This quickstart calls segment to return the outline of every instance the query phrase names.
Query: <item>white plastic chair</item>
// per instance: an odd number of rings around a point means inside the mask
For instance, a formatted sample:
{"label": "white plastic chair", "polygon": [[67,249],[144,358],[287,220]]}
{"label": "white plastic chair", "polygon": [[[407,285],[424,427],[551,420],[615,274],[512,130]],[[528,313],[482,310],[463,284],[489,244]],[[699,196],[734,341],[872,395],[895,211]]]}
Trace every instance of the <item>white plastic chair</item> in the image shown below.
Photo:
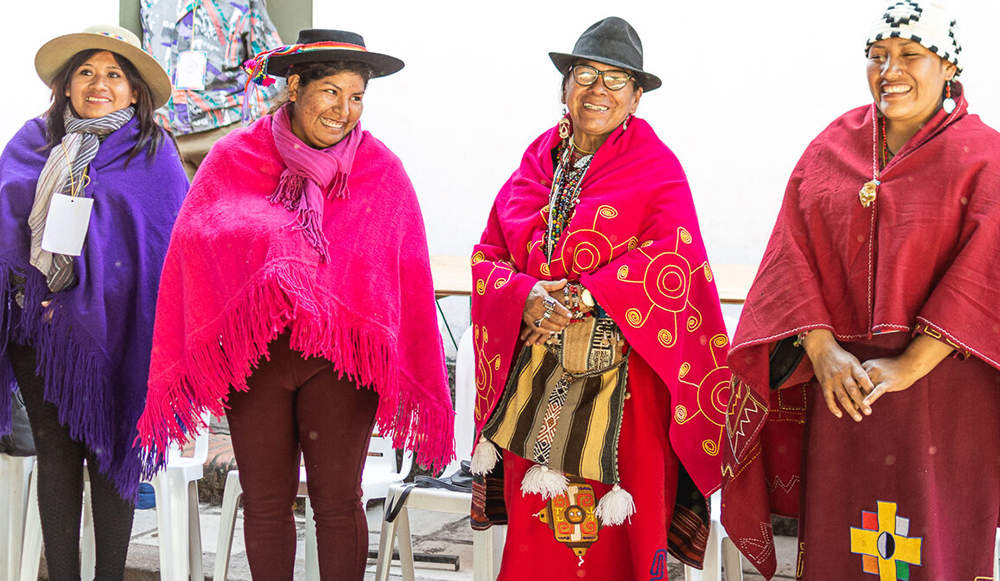
{"label": "white plastic chair", "polygon": [[210,414],[206,413],[201,416],[205,426],[195,440],[193,457],[183,457],[178,447],[173,444],[169,447],[167,467],[158,473],[152,482],[154,488],[157,514],[159,555],[160,561],[160,579],[166,581],[185,581],[189,579],[200,581],[204,580],[202,547],[200,527],[198,481],[203,477],[205,464],[208,455]]}
{"label": "white plastic chair", "polygon": [[717,492],[710,498],[711,510],[711,527],[705,555],[704,568],[700,571],[689,566],[685,566],[685,581],[722,581],[722,568],[725,567],[725,580],[730,581],[739,581],[743,579],[741,554],[726,532],[720,521],[721,492]]}
{"label": "white plastic chair", "polygon": [[[20,546],[19,581],[37,581],[39,572],[42,544],[42,536],[37,494],[37,470],[32,469],[27,490],[27,504],[25,515],[24,535]],[[81,573],[82,581],[92,581],[95,576],[95,542],[90,494],[90,486],[88,469],[86,464],[83,468],[84,489],[83,496],[83,516],[82,533],[83,547],[81,551]]]}
{"label": "white plastic chair", "polygon": [[[413,459],[412,453],[405,451],[401,467],[396,465],[396,454],[390,439],[373,435],[369,444],[368,453],[362,475],[362,507],[366,507],[369,500],[387,497],[391,483],[401,482],[409,474]],[[232,470],[227,475],[220,518],[214,577],[215,581],[223,581],[227,579],[239,499],[242,494],[238,470]],[[319,581],[318,551],[314,517],[309,499],[306,472],[304,467],[300,467],[299,487],[297,495],[306,499],[306,534],[305,551],[306,581]]]}
{"label": "white plastic chair", "polygon": [[994,560],[994,574],[993,579],[1000,580],[1000,529],[998,529],[996,539],[995,551]]}
{"label": "white plastic chair", "polygon": [[[395,540],[399,538],[399,552],[403,581],[414,581],[414,564],[408,514],[409,510],[425,510],[465,515],[470,515],[472,497],[471,493],[429,488],[411,488],[393,522],[383,520],[376,571],[376,581],[388,581]],[[460,467],[460,461],[471,459],[474,430],[473,412],[475,399],[475,392],[473,331],[469,328],[464,335],[459,345],[456,363],[456,415],[455,419],[456,461],[445,470],[445,474],[451,474]],[[473,531],[473,581],[494,581],[498,574],[499,563],[506,527],[494,526],[488,531]],[[386,508],[396,506],[405,487],[401,484],[395,484],[389,487],[389,496],[385,504]]]}
{"label": "white plastic chair", "polygon": [[[167,581],[185,581],[190,578],[200,581],[205,578],[203,573],[197,481],[203,477],[203,465],[207,459],[209,442],[208,425],[211,416],[207,413],[201,417],[206,426],[196,438],[193,457],[183,457],[179,448],[172,444],[169,450],[167,466],[153,478],[157,513],[160,566],[160,578]],[[28,504],[20,564],[20,581],[37,581],[41,553],[42,539],[37,494],[37,471],[33,471],[28,491]],[[95,549],[88,469],[84,466],[84,478],[83,545],[81,551],[81,573],[85,581],[94,578]]]}
{"label": "white plastic chair", "polygon": [[25,524],[25,515],[27,508],[27,490],[31,473],[34,465],[34,457],[16,457],[0,454],[0,579],[18,580],[20,565],[20,556]]}

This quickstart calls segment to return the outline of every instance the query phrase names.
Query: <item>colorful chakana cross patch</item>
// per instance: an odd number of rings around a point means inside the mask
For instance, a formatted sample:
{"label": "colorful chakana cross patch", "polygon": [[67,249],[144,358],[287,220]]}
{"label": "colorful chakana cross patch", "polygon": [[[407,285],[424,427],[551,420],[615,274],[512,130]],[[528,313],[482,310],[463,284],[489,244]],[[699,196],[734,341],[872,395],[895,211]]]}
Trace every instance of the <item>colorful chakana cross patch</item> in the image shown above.
{"label": "colorful chakana cross patch", "polygon": [[546,505],[536,516],[552,530],[557,541],[566,545],[579,557],[581,566],[588,548],[598,540],[598,532],[601,527],[600,521],[596,516],[596,496],[592,486],[581,480],[570,478],[567,492],[549,500]]}
{"label": "colorful chakana cross patch", "polygon": [[897,503],[877,501],[877,513],[862,510],[862,528],[851,527],[851,549],[853,553],[862,555],[864,572],[879,575],[881,581],[910,581],[910,565],[921,566],[921,551],[922,537],[909,537],[909,519],[897,516]]}

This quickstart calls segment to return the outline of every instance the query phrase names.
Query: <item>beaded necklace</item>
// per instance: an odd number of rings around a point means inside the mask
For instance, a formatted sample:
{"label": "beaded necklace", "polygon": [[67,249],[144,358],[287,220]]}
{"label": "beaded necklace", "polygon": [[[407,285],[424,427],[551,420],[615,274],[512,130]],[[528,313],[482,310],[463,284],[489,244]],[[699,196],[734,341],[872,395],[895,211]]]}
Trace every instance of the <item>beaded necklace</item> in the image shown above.
{"label": "beaded necklace", "polygon": [[585,154],[573,163],[574,148],[571,144],[571,137],[563,140],[558,151],[559,162],[556,166],[553,178],[549,201],[549,216],[546,240],[546,259],[551,261],[554,249],[572,217],[579,198],[582,181],[593,158],[593,154]]}
{"label": "beaded necklace", "polygon": [[887,143],[887,132],[886,128],[887,122],[883,119],[881,122],[882,150],[882,167],[883,169],[887,166],[890,159],[890,154]]}

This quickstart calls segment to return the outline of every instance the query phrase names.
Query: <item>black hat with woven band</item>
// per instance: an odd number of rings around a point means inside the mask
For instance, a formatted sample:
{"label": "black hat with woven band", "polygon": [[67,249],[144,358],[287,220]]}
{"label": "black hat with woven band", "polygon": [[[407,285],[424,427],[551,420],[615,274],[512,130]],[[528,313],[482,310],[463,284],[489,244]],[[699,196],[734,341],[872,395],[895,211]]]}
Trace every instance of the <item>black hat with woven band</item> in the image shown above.
{"label": "black hat with woven band", "polygon": [[630,72],[644,91],[652,91],[661,86],[662,82],[658,77],[643,70],[643,51],[641,41],[634,28],[626,21],[617,17],[608,17],[589,27],[579,38],[570,54],[554,52],[549,53],[550,58],[560,72],[565,73],[572,64],[579,60],[589,60],[621,68]]}
{"label": "black hat with woven band", "polygon": [[390,75],[402,69],[405,64],[400,59],[387,55],[367,51],[362,35],[346,31],[322,29],[306,29],[300,31],[296,44],[273,52],[267,58],[267,73],[273,76],[283,77],[287,76],[292,65],[305,62],[349,61],[365,63],[373,68],[373,77],[380,77]]}

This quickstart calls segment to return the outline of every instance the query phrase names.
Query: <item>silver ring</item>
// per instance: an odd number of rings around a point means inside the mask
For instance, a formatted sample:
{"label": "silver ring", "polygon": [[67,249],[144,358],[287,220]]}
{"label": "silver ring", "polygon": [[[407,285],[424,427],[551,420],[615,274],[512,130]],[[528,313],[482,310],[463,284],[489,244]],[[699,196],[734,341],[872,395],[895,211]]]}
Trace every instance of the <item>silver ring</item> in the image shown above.
{"label": "silver ring", "polygon": [[550,319],[552,312],[551,310],[546,310],[544,314],[543,315],[543,319],[548,320]]}
{"label": "silver ring", "polygon": [[542,320],[543,319],[536,319],[533,323],[536,328],[540,328]]}

